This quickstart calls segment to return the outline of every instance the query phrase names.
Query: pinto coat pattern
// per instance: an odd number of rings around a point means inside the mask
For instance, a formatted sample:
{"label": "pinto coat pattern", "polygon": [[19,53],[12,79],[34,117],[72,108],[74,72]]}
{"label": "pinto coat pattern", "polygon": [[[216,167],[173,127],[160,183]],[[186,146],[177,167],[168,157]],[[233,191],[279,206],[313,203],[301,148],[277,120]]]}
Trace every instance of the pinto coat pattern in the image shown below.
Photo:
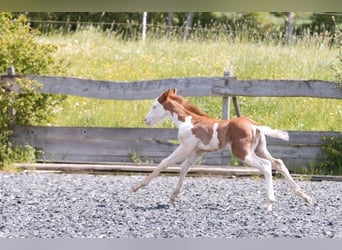
{"label": "pinto coat pattern", "polygon": [[289,140],[287,132],[276,130],[266,126],[261,126],[252,120],[246,117],[240,117],[227,120],[219,120],[210,117],[195,106],[191,104],[181,96],[177,95],[177,89],[169,89],[155,99],[150,110],[145,119],[147,125],[152,126],[161,121],[167,119],[171,119],[178,128],[178,135],[179,145],[173,153],[162,161],[156,169],[149,175],[145,177],[142,181],[131,189],[135,192],[142,187],[148,185],[153,178],[157,176],[170,165],[184,160],[181,165],[180,176],[177,185],[170,198],[173,203],[182,189],[184,179],[188,171],[198,158],[204,154],[210,152],[230,148],[232,153],[240,160],[245,163],[260,170],[264,175],[266,183],[267,205],[267,210],[272,210],[272,206],[275,199],[272,181],[272,167],[277,171],[284,176],[285,180],[297,195],[304,199],[308,203],[312,204],[312,199],[296,184],[282,160],[273,158],[268,151],[266,147],[266,140],[265,135],[283,140]]}

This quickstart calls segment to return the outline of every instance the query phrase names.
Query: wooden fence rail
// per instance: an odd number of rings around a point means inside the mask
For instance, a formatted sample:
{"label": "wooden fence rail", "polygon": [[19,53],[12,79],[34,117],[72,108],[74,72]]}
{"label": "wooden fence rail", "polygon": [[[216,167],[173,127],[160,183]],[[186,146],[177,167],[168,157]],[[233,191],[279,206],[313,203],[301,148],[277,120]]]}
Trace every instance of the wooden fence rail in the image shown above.
{"label": "wooden fence rail", "polygon": [[159,95],[161,91],[170,88],[177,88],[180,95],[188,96],[239,96],[272,97],[304,97],[333,98],[338,99],[342,98],[342,88],[333,82],[314,80],[238,80],[234,77],[204,77],[174,78],[155,80],[124,82],[103,81],[68,77],[63,77],[41,76],[28,75],[26,76],[1,76],[1,82],[11,82],[11,90],[18,91],[15,85],[14,79],[18,77],[35,80],[44,86],[39,91],[46,94],[58,94],[73,95],[93,98],[123,100],[135,100],[152,99]]}
{"label": "wooden fence rail", "polygon": [[[0,84],[6,82],[6,88],[12,91],[20,91],[15,83],[15,78],[25,78],[37,81],[43,85],[39,91],[46,94],[58,94],[73,95],[92,98],[123,100],[141,100],[154,98],[168,88],[176,87],[182,96],[220,96],[224,98],[223,107],[223,118],[229,117],[229,96],[296,97],[308,97],[342,99],[342,88],[333,82],[313,80],[239,80],[226,74],[222,77],[202,77],[180,78],[125,82],[102,81],[69,77],[36,76],[32,75],[22,76],[1,75]],[[38,160],[58,162],[125,162],[136,161],[159,162],[173,151],[177,145],[177,131],[172,129],[128,128],[99,128],[15,126],[12,138],[13,144],[22,145],[28,144],[34,147],[42,149],[45,153]],[[274,156],[283,158],[290,167],[296,167],[309,164],[316,157],[321,145],[321,138],[325,136],[333,137],[340,136],[341,132],[320,132],[290,131],[290,142],[282,142],[268,138],[269,149]],[[228,151],[210,153],[202,159],[202,163],[213,165],[227,164],[231,159]]]}
{"label": "wooden fence rail", "polygon": [[[98,162],[102,163],[109,162],[138,162],[158,163],[164,158],[175,150],[176,146],[177,130],[173,129],[149,128],[100,128],[68,127],[48,127],[26,126],[16,126],[12,138],[17,144],[22,145],[28,144],[45,151],[37,160],[51,162]],[[339,132],[307,132],[289,131],[290,141],[286,142],[270,138],[267,139],[270,152],[276,157],[282,157],[290,167],[305,166],[315,159],[315,157],[319,152],[321,144],[320,138],[325,137],[332,137],[339,136]],[[201,163],[209,165],[223,165],[231,163],[231,158],[227,149],[226,151],[209,153],[202,158]]]}

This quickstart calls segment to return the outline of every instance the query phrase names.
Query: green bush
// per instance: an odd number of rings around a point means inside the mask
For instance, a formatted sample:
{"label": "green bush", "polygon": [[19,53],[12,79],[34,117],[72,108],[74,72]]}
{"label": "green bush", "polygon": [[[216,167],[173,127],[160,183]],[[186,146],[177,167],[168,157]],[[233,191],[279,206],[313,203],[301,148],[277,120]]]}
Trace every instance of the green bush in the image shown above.
{"label": "green bush", "polygon": [[[12,128],[13,124],[24,125],[32,125],[41,124],[49,120],[55,107],[63,98],[59,96],[45,95],[36,91],[40,87],[39,83],[25,79],[17,79],[16,82],[20,90],[16,92],[9,91],[8,83],[0,83],[0,107],[2,114],[0,118],[0,161],[3,165],[15,161],[30,161],[34,160],[35,150],[28,146],[19,147],[13,148],[9,138],[12,133]],[[55,65],[63,65],[54,59],[54,53],[57,47],[46,44],[43,44],[36,40],[37,32],[30,28],[24,15],[19,15],[15,20],[10,13],[0,13],[0,71],[5,72],[9,66],[14,66],[18,74],[51,74],[60,72],[63,67]]]}
{"label": "green bush", "polygon": [[340,137],[326,137],[322,139],[324,143],[321,149],[320,159],[319,162],[316,167],[316,171],[315,172],[319,174],[338,175],[342,175],[342,136],[338,136]]}
{"label": "green bush", "polygon": [[57,48],[55,45],[43,44],[37,40],[38,31],[31,29],[27,19],[24,15],[19,15],[15,20],[10,13],[0,12],[0,72],[6,72],[8,66],[14,66],[18,74],[40,74],[49,72],[52,73],[56,73],[61,70],[60,63],[55,62],[54,53]]}
{"label": "green bush", "polygon": [[37,92],[36,90],[41,87],[39,83],[25,79],[17,79],[16,84],[20,87],[20,92],[9,92],[4,88],[0,88],[0,107],[3,114],[0,119],[0,142],[1,146],[0,151],[0,159],[4,164],[13,161],[31,161],[35,159],[35,150],[29,146],[19,147],[13,148],[11,142],[9,141],[9,137],[12,133],[12,124],[25,125],[35,125],[44,123],[49,121],[54,108],[63,98],[50,95],[44,95]]}
{"label": "green bush", "polygon": [[[323,174],[342,175],[342,135],[336,138],[332,137],[326,137],[322,139],[323,143],[324,143],[321,149],[321,153],[318,158],[320,158],[318,163],[316,167],[316,172],[319,174]],[[335,64],[333,66],[335,76],[340,87],[342,87],[342,49],[340,46],[339,55],[339,61]],[[340,45],[342,45],[341,35],[341,31],[338,30],[336,33],[338,37]]]}

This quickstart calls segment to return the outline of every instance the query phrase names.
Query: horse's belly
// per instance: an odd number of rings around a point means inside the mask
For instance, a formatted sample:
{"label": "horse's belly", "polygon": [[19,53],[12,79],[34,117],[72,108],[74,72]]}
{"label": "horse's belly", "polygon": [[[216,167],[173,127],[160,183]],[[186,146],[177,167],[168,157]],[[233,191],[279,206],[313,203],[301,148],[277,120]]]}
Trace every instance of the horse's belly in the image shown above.
{"label": "horse's belly", "polygon": [[200,139],[198,146],[200,150],[209,151],[215,151],[220,149],[220,143],[218,137],[217,129],[218,125],[216,122],[213,126],[213,133],[211,136],[210,140],[207,140],[209,139],[203,140],[202,138],[198,138]]}
{"label": "horse's belly", "polygon": [[198,146],[199,149],[205,151],[214,151],[219,150],[218,146],[207,144],[209,145],[205,145],[202,143],[201,142]]}
{"label": "horse's belly", "polygon": [[210,151],[215,151],[220,149],[219,146],[219,141],[213,138],[208,144],[203,143],[202,141],[198,144],[198,148],[201,150]]}

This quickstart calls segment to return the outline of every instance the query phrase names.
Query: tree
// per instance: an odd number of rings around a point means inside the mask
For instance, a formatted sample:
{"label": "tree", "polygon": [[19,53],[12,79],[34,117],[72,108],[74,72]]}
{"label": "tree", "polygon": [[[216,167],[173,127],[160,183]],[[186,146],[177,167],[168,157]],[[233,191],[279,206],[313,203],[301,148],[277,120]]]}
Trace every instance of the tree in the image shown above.
{"label": "tree", "polygon": [[173,20],[174,14],[173,12],[169,12],[167,13],[166,28],[166,37],[169,38],[170,36],[170,32],[173,24]]}
{"label": "tree", "polygon": [[284,40],[285,44],[289,44],[291,42],[293,34],[294,26],[294,19],[295,13],[293,12],[286,12],[285,15],[285,35]]}
{"label": "tree", "polygon": [[187,40],[189,37],[191,28],[192,28],[193,19],[194,13],[192,12],[188,12],[187,15],[186,24],[184,34],[184,40]]}

